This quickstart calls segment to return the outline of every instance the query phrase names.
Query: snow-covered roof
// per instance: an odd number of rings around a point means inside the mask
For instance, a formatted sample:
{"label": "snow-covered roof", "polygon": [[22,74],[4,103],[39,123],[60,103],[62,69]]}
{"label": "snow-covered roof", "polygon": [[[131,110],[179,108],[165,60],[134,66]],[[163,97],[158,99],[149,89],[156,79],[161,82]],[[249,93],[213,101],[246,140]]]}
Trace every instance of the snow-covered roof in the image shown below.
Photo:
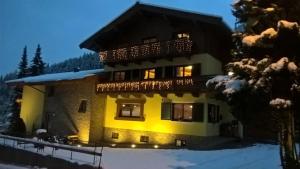
{"label": "snow-covered roof", "polygon": [[38,83],[52,82],[63,81],[77,80],[86,78],[87,77],[94,76],[104,71],[102,70],[104,69],[96,69],[92,70],[88,70],[75,72],[65,72],[61,73],[47,74],[36,76],[28,77],[17,79],[6,81],[7,84],[12,84],[25,83],[29,84]]}

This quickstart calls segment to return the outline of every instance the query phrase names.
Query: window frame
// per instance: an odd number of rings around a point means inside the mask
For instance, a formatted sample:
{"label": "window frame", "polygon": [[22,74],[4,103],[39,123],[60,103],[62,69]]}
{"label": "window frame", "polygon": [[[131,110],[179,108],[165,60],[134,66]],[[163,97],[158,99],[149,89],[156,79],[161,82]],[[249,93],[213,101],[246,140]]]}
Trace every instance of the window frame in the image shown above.
{"label": "window frame", "polygon": [[[192,118],[190,119],[186,119],[184,118],[185,112],[185,105],[193,106],[193,103],[172,103],[172,116],[171,120],[174,121],[178,121],[189,122],[193,122],[193,107],[192,106],[191,112],[191,116]],[[175,120],[174,116],[175,110],[174,106],[176,105],[182,105],[182,109],[181,118],[177,119],[177,117]]]}
{"label": "window frame", "polygon": [[[117,99],[116,102],[117,106],[117,110],[115,118],[117,120],[127,120],[138,121],[142,121],[146,120],[144,118],[144,105],[146,101],[143,99]],[[121,115],[122,105],[124,104],[140,104],[140,116],[133,116],[132,117],[132,112],[130,112],[131,115],[129,116],[125,116]]]}
{"label": "window frame", "polygon": [[[191,36],[189,32],[185,31],[181,31],[183,32],[177,32],[176,35],[176,39],[190,39]],[[181,35],[181,37],[178,36]]]}
{"label": "window frame", "polygon": [[[143,69],[143,80],[150,80],[158,78],[157,77],[156,72],[157,74],[157,68],[146,68],[148,69]],[[154,78],[149,78],[149,72],[150,70],[154,70]],[[145,78],[146,71],[148,71],[148,73],[147,78]]]}
{"label": "window frame", "polygon": [[[126,78],[126,71],[114,71],[113,74],[113,80],[116,81],[124,81]],[[124,73],[124,75],[122,79],[121,76],[122,78],[122,73]],[[120,74],[117,76],[115,75]],[[117,77],[119,78],[116,78]]]}
{"label": "window frame", "polygon": [[88,100],[86,99],[81,99],[80,102],[78,110],[78,113],[86,113],[87,111]]}
{"label": "window frame", "polygon": [[[210,123],[219,123],[221,120],[220,106],[215,104],[208,103],[207,114],[207,122]],[[214,107],[212,108],[214,109],[210,110],[211,108],[209,107]]]}
{"label": "window frame", "polygon": [[[179,66],[175,66],[175,77],[178,78],[192,77],[193,75],[192,71],[193,73],[193,65],[177,65]],[[191,74],[192,75],[188,76],[185,75],[186,71],[185,72],[186,68],[187,67],[191,67]],[[181,68],[183,68],[183,72],[182,76],[178,76],[178,71],[177,70]]]}

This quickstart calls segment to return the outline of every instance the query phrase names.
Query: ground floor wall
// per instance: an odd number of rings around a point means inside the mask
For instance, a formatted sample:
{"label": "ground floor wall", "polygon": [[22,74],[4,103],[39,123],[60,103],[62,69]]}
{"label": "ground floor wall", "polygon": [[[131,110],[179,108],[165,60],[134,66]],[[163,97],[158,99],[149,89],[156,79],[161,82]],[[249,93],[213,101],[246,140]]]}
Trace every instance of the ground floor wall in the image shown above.
{"label": "ground floor wall", "polygon": [[[203,143],[204,138],[220,136],[220,124],[234,120],[233,116],[229,112],[229,106],[223,102],[211,98],[205,94],[202,94],[198,97],[194,97],[188,93],[181,96],[177,96],[174,94],[168,94],[166,98],[158,94],[148,95],[128,95],[125,97],[118,95],[113,97],[108,95],[106,98],[106,105],[104,123],[105,130],[104,133],[104,140],[109,142],[124,143],[124,142],[131,143],[141,143],[141,137],[144,136],[148,137],[148,143],[153,144],[174,144],[175,139],[184,140],[192,144]],[[204,118],[202,122],[186,121],[175,121],[171,119],[163,120],[161,116],[162,108],[162,102],[167,101],[173,103],[203,103],[204,107]],[[140,99],[145,100],[143,108],[143,119],[138,120],[118,117],[118,105],[117,103],[119,99],[123,100]],[[209,104],[219,105],[221,120],[213,123],[209,122],[208,116],[209,112],[208,107]]]}

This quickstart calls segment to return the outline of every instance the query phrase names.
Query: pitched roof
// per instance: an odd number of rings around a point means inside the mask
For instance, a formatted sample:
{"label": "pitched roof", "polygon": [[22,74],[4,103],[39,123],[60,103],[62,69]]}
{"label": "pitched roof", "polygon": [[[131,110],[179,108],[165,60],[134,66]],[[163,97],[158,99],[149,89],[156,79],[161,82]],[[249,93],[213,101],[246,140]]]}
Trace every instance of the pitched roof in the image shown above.
{"label": "pitched roof", "polygon": [[28,77],[17,79],[6,81],[7,84],[38,84],[50,82],[66,81],[77,80],[83,79],[89,77],[94,76],[103,72],[103,69],[96,69],[92,70],[88,70],[75,72],[65,72],[61,73],[47,74],[36,76]]}
{"label": "pitched roof", "polygon": [[96,52],[99,52],[99,45],[94,42],[108,35],[110,33],[109,32],[113,31],[115,26],[127,21],[129,19],[137,13],[140,12],[147,12],[157,14],[162,14],[168,16],[172,16],[184,19],[199,21],[199,22],[211,24],[219,26],[224,28],[228,30],[229,31],[231,30],[225,22],[223,22],[222,17],[214,15],[211,15],[195,12],[185,10],[181,10],[173,8],[168,8],[160,6],[147,4],[138,2],[131,7],[115,19],[88,38],[78,46],[81,48],[84,48],[92,50]]}

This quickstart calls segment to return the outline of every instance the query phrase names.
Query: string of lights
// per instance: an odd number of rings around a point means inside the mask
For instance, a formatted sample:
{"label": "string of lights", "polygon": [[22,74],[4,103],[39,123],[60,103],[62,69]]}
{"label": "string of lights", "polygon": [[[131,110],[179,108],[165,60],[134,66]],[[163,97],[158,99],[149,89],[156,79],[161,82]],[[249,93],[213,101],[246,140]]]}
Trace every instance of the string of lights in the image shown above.
{"label": "string of lights", "polygon": [[104,62],[112,61],[112,62],[129,60],[132,59],[141,58],[145,58],[153,56],[157,56],[165,54],[165,55],[177,53],[178,54],[188,52],[186,53],[190,53],[192,49],[192,44],[193,44],[191,40],[184,38],[182,39],[178,39],[170,41],[162,42],[149,43],[149,44],[136,45],[128,48],[122,48],[106,51],[101,51],[99,54],[100,60]]}
{"label": "string of lights", "polygon": [[127,91],[125,92],[131,91],[135,92],[135,91],[164,90],[172,90],[176,89],[176,87],[182,86],[189,87],[194,85],[193,79],[191,78],[186,78],[186,79],[166,80],[158,80],[144,81],[124,82],[119,82],[101,83],[97,84],[97,92],[116,92]]}

